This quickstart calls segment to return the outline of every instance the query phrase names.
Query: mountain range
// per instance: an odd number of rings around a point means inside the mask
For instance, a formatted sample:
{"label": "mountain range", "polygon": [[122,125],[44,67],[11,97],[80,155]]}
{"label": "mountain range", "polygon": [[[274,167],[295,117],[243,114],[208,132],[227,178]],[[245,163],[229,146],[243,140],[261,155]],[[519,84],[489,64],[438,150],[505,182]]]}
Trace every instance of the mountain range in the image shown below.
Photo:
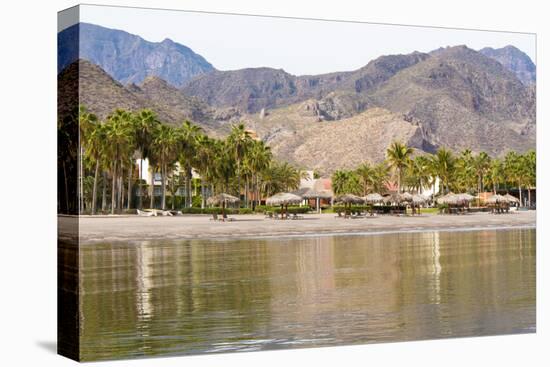
{"label": "mountain range", "polygon": [[[296,76],[279,69],[264,67],[225,71],[217,70],[201,56],[184,46],[170,41],[152,43],[125,32],[83,23],[60,32],[58,39],[60,43],[59,68],[60,101],[64,100],[62,92],[67,81],[79,81],[80,102],[104,119],[116,106],[130,109],[151,108],[156,111],[160,119],[170,124],[178,124],[186,118],[200,125],[210,134],[223,137],[228,131],[231,123],[242,121],[270,146],[277,157],[307,168],[329,173],[338,168],[353,167],[366,160],[375,162],[383,159],[385,148],[394,140],[400,140],[422,151],[432,152],[442,145],[456,151],[470,147],[474,152],[484,150],[495,157],[511,150],[524,151],[535,147],[536,115],[535,91],[536,79],[535,66],[527,55],[512,46],[496,49],[484,48],[478,52],[465,46],[445,47],[426,53],[416,52],[404,55],[385,55],[371,61],[358,70],[317,75]],[[80,54],[69,47],[80,36]]]}

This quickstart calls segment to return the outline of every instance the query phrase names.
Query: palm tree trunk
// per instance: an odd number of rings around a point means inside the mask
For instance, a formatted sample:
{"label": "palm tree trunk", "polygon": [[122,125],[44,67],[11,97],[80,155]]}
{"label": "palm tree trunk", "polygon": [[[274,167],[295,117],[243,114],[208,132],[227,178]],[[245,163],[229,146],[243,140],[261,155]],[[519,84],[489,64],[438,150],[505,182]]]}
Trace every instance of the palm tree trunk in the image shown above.
{"label": "palm tree trunk", "polygon": [[69,205],[68,183],[66,164],[64,160],[62,164],[63,166],[64,182],[65,202],[66,210],[66,214],[69,214],[70,210]]}
{"label": "palm tree trunk", "polygon": [[522,193],[522,188],[521,184],[518,185],[519,191],[519,206],[521,207],[523,206]]}
{"label": "palm tree trunk", "polygon": [[401,193],[401,169],[399,168],[397,168],[397,182],[398,180],[397,184],[399,185],[397,185],[398,193]]}
{"label": "palm tree trunk", "polygon": [[112,175],[112,184],[111,203],[111,214],[115,214],[116,200],[116,191],[117,167],[117,160],[115,160],[114,163]]}
{"label": "palm tree trunk", "polygon": [[162,164],[162,173],[161,171],[162,179],[161,183],[162,187],[162,210],[165,210],[166,208],[166,179],[165,181],[166,175],[166,165],[164,164]]}
{"label": "palm tree trunk", "polygon": [[102,177],[103,175],[102,190],[102,203],[101,207],[103,212],[106,210],[107,204],[106,192],[107,184],[107,175],[105,171],[104,170]]}
{"label": "palm tree trunk", "polygon": [[186,175],[186,184],[185,182],[186,190],[186,207],[191,207],[192,205],[192,195],[191,186],[192,174],[191,170],[188,166],[185,173]]}
{"label": "palm tree trunk", "polygon": [[124,185],[124,166],[122,160],[121,163],[120,168],[121,166],[120,175],[118,180],[119,184],[119,196],[118,198],[119,202],[118,207],[120,211],[122,211],[124,207],[124,198],[125,194]]}
{"label": "palm tree trunk", "polygon": [[150,209],[154,209],[154,201],[155,189],[154,185],[155,181],[155,173],[153,169],[152,173],[151,182],[151,187],[150,204]]}
{"label": "palm tree trunk", "polygon": [[171,180],[171,209],[174,210],[175,210],[175,178],[173,173]]}
{"label": "palm tree trunk", "polygon": [[204,209],[205,207],[206,200],[205,195],[205,181],[203,177],[201,175],[201,209]]}
{"label": "palm tree trunk", "polygon": [[78,194],[79,200],[79,209],[78,213],[81,214],[84,208],[84,199],[83,180],[84,176],[83,161],[83,148],[81,144],[80,149],[80,156],[78,157],[79,171],[78,180],[79,178],[78,186],[79,184],[79,196]]}
{"label": "palm tree trunk", "polygon": [[99,170],[99,160],[96,160],[96,165],[95,170],[93,187],[92,194],[91,212],[92,216],[96,214],[96,210],[97,190],[97,186]]}
{"label": "palm tree trunk", "polygon": [[527,188],[528,198],[528,204],[530,208],[531,206],[531,191],[530,187]]}
{"label": "palm tree trunk", "polygon": [[133,164],[131,164],[128,170],[128,190],[127,205],[127,209],[129,210],[131,206],[132,192],[132,184]]}
{"label": "palm tree trunk", "polygon": [[140,209],[142,209],[143,201],[142,203],[143,193],[143,186],[141,181],[143,174],[143,160],[144,159],[140,158],[140,164],[138,182],[139,188],[138,207]]}
{"label": "palm tree trunk", "polygon": [[245,208],[248,208],[248,178],[245,179],[244,196],[244,200]]}

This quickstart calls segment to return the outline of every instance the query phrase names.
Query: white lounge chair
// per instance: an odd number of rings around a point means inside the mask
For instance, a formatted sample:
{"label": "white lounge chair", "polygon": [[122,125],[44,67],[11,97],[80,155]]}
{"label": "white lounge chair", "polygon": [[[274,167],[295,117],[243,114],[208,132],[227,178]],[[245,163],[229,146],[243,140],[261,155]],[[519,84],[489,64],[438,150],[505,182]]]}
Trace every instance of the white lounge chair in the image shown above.
{"label": "white lounge chair", "polygon": [[153,212],[144,211],[137,209],[137,212],[138,216],[143,216],[148,217],[155,216],[155,213]]}

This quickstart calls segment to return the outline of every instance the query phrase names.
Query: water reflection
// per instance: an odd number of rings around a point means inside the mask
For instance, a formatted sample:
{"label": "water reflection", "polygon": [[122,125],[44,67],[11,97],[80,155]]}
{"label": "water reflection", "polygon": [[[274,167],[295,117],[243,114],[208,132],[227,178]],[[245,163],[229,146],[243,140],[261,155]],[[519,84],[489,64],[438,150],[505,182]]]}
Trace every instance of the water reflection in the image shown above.
{"label": "water reflection", "polygon": [[202,240],[91,245],[81,247],[80,295],[81,299],[81,353],[84,360],[145,356],[346,344],[526,332],[533,331],[535,326],[535,230],[406,233],[374,236],[344,236],[228,241]]}

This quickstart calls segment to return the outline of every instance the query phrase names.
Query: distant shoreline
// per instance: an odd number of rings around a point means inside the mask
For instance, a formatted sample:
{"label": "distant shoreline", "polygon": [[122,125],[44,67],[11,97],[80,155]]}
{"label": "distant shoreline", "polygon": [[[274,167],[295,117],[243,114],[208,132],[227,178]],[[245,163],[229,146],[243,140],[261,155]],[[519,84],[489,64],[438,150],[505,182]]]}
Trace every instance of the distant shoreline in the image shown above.
{"label": "distant shoreline", "polygon": [[[298,220],[278,220],[268,219],[261,215],[238,215],[230,216],[236,220],[229,222],[215,222],[210,220],[211,216],[199,215],[171,217],[148,217],[130,216],[108,217],[79,217],[79,233],[80,245],[119,242],[161,241],[190,240],[194,239],[217,240],[311,237],[315,236],[368,235],[376,235],[402,233],[414,233],[438,231],[468,231],[491,230],[528,229],[536,228],[536,210],[509,214],[496,215],[485,213],[480,213],[461,215],[448,215],[426,214],[415,217],[380,216],[355,219],[336,218],[336,214],[309,214]],[[64,227],[74,224],[74,218],[59,216],[60,236],[63,237]]]}

